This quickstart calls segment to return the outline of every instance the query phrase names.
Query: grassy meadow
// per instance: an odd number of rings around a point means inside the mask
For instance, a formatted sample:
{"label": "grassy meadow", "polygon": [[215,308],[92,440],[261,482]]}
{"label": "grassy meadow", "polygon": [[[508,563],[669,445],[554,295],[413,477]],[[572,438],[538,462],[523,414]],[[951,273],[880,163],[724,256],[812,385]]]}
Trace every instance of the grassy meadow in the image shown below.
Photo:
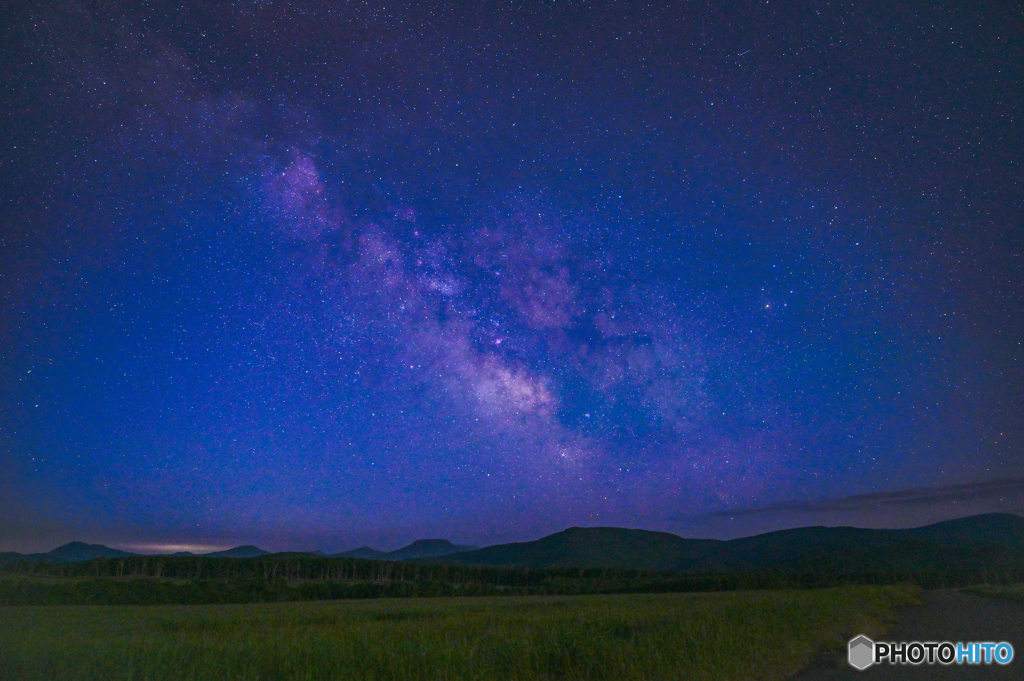
{"label": "grassy meadow", "polygon": [[691,680],[782,679],[804,666],[819,649],[840,649],[852,633],[881,634],[898,606],[918,601],[919,589],[909,586],[853,586],[818,590],[465,598],[425,598],[220,605],[160,606],[10,606],[0,608],[0,679],[198,680],[345,679],[686,679]]}

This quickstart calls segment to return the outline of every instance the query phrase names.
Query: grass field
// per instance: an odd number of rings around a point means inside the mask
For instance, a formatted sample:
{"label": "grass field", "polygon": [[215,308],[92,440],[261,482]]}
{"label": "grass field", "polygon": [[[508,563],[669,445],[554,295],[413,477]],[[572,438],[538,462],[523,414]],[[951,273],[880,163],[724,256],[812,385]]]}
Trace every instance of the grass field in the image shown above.
{"label": "grass field", "polygon": [[880,634],[896,607],[919,599],[916,587],[847,587],[821,590],[593,596],[370,600],[203,606],[60,606],[0,608],[0,679],[45,679],[210,679],[259,680],[282,679],[709,679],[782,679],[801,667],[820,649],[841,647],[853,633]]}

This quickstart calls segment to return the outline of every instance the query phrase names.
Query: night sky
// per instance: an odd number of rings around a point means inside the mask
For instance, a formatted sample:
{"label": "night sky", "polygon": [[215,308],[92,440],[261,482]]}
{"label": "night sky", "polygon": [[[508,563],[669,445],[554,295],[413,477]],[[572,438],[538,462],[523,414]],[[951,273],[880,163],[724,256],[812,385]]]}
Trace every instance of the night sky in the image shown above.
{"label": "night sky", "polygon": [[73,538],[142,551],[219,548],[250,542],[270,550],[390,549],[427,536],[480,545],[533,539],[572,526],[622,526],[721,539],[809,524],[902,527],[987,511],[1024,512],[1024,13],[1019,2],[626,2],[348,2],[68,2],[5,4],[0,66],[0,550],[48,550]]}

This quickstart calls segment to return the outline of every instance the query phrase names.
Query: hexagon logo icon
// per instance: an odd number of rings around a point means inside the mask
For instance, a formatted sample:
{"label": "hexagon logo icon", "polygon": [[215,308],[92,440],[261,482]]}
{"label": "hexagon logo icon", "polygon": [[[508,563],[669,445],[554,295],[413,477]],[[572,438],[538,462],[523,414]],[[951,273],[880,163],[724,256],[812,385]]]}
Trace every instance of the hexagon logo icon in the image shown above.
{"label": "hexagon logo icon", "polygon": [[848,660],[850,665],[859,670],[863,670],[872,665],[874,661],[874,642],[870,639],[863,635],[860,635],[849,641]]}

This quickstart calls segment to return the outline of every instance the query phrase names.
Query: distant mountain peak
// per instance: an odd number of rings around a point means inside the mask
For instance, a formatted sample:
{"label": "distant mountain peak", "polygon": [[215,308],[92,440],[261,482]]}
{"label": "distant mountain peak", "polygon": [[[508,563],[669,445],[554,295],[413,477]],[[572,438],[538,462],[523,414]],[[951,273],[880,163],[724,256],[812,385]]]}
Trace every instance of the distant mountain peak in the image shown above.
{"label": "distant mountain peak", "polygon": [[208,557],[248,558],[269,555],[269,552],[253,545],[242,545],[225,550],[204,554]]}
{"label": "distant mountain peak", "polygon": [[100,557],[116,558],[123,557],[128,557],[136,554],[115,549],[99,544],[90,544],[79,541],[72,541],[40,556],[44,558],[61,562],[71,562],[85,560]]}
{"label": "distant mountain peak", "polygon": [[408,545],[394,551],[384,552],[365,546],[335,555],[345,557],[392,561],[401,561],[440,557],[462,552],[475,550],[480,547],[465,545],[457,545],[446,539],[422,539],[414,541]]}
{"label": "distant mountain peak", "polygon": [[476,550],[476,546],[464,546],[456,545],[445,539],[422,539],[413,542],[407,546],[386,554],[385,560],[410,560],[439,557],[467,551]]}

